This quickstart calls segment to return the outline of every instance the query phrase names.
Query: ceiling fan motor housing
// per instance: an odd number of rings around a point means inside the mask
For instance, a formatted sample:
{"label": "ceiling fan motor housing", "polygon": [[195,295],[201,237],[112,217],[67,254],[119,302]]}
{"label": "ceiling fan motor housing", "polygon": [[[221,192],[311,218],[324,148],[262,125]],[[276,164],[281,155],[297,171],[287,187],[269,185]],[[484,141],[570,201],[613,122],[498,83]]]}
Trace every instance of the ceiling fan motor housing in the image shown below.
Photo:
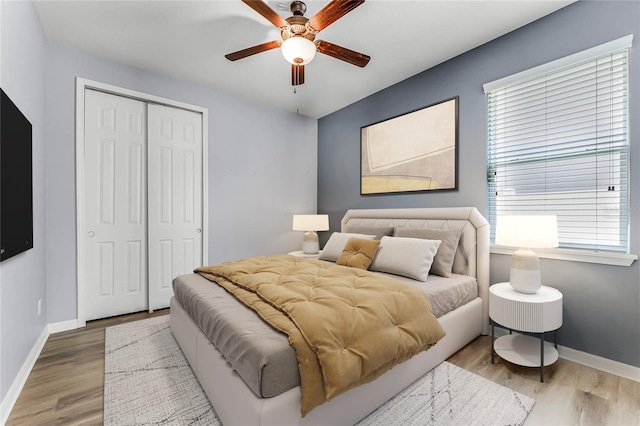
{"label": "ceiling fan motor housing", "polygon": [[308,19],[302,16],[292,16],[285,19],[289,25],[281,30],[281,35],[283,40],[285,40],[292,37],[299,36],[306,38],[312,41],[315,39],[317,32],[312,29],[308,24]]}
{"label": "ceiling fan motor housing", "polygon": [[290,8],[291,11],[294,16],[301,16],[305,13],[307,8],[305,3],[301,1],[296,0],[291,3]]}

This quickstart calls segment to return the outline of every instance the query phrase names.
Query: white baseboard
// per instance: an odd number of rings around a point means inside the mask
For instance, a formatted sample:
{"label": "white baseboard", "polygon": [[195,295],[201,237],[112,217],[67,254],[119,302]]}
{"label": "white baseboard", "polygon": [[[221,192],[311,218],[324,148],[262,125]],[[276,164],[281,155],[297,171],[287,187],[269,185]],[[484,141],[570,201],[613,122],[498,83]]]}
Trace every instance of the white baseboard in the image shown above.
{"label": "white baseboard", "polygon": [[6,395],[0,404],[0,425],[4,426],[37,360],[50,334],[79,328],[78,319],[52,323],[46,326],[34,344],[22,367],[18,373]]}
{"label": "white baseboard", "polygon": [[[640,368],[609,359],[584,352],[560,345],[558,345],[558,353],[559,357],[564,359],[612,374],[635,381],[640,382]],[[495,327],[495,336],[498,337],[508,334],[508,331],[499,327]]]}
{"label": "white baseboard", "polygon": [[29,376],[31,371],[37,360],[46,342],[49,335],[48,326],[45,326],[41,334],[38,338],[24,362],[21,368],[4,398],[0,404],[0,425],[4,425],[6,422]]}
{"label": "white baseboard", "polygon": [[613,374],[635,381],[640,382],[640,368],[636,367],[616,361],[583,352],[570,348],[558,345],[558,353],[561,358],[603,371]]}
{"label": "white baseboard", "polygon": [[70,320],[53,323],[48,323],[48,330],[50,334],[71,330],[79,328],[78,319],[73,319],[75,320]]}

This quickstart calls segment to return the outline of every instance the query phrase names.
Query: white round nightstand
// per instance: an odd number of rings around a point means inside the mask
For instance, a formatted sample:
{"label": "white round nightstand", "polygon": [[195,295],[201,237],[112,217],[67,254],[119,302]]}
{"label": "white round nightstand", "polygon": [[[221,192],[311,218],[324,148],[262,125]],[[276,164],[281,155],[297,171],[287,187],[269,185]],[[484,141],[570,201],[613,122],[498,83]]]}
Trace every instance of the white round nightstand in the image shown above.
{"label": "white round nightstand", "polygon": [[[562,326],[562,293],[553,287],[543,286],[537,293],[531,294],[519,293],[512,288],[510,284],[506,283],[493,284],[490,288],[489,303],[489,315],[491,319],[492,339],[492,364],[495,352],[504,359],[515,364],[530,367],[539,367],[541,382],[544,381],[544,367],[557,361],[558,357],[557,346],[557,330]],[[510,330],[510,334],[494,340],[494,324]],[[554,345],[545,344],[544,333],[554,330]],[[532,336],[517,334],[511,334],[512,330],[523,332],[539,334],[539,340]]]}
{"label": "white round nightstand", "polygon": [[306,254],[302,251],[301,250],[299,251],[294,251],[287,253],[290,255],[303,258],[314,259],[318,259],[320,255],[322,252],[322,250],[315,254]]}

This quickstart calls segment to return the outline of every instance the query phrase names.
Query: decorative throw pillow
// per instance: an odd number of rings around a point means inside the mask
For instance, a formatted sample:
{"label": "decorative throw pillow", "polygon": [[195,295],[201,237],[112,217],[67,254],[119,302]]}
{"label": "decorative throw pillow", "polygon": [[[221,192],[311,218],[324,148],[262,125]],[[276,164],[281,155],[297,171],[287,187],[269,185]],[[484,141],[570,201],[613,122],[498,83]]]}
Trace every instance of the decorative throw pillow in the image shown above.
{"label": "decorative throw pillow", "polygon": [[335,262],[341,255],[348,240],[353,237],[372,240],[376,237],[373,235],[369,235],[350,233],[346,233],[334,232],[325,245],[319,257],[320,260]]}
{"label": "decorative throw pillow", "polygon": [[344,248],[342,253],[336,262],[337,264],[366,270],[372,262],[381,241],[358,238],[350,238]]}
{"label": "decorative throw pillow", "polygon": [[380,240],[384,236],[393,236],[394,231],[395,227],[380,227],[376,226],[354,225],[346,225],[346,232],[352,233],[356,233],[368,235],[375,235],[375,240]]}
{"label": "decorative throw pillow", "polygon": [[411,238],[406,238],[386,237],[382,238],[376,255],[369,269],[375,271],[386,272],[411,278],[420,281],[426,281],[435,255],[440,244],[440,240],[431,240]]}
{"label": "decorative throw pillow", "polygon": [[462,231],[461,229],[437,229],[415,228],[397,228],[395,231],[395,237],[405,237],[426,239],[433,240],[440,240],[441,243],[433,260],[431,268],[431,273],[437,275],[450,278],[455,257]]}

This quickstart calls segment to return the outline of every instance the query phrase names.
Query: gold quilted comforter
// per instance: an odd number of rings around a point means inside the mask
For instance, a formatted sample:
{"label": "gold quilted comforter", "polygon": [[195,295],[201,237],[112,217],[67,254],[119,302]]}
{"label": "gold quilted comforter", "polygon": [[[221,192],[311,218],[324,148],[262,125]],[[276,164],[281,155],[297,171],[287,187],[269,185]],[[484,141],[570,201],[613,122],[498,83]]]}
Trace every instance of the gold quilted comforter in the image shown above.
{"label": "gold quilted comforter", "polygon": [[419,289],[393,279],[366,271],[322,261],[303,259],[287,255],[258,257],[198,268],[195,272],[223,287],[274,327],[288,335],[298,360],[302,392],[301,413],[304,417],[310,410],[349,389],[373,380],[394,366],[431,347],[446,334],[432,313],[428,297]]}

